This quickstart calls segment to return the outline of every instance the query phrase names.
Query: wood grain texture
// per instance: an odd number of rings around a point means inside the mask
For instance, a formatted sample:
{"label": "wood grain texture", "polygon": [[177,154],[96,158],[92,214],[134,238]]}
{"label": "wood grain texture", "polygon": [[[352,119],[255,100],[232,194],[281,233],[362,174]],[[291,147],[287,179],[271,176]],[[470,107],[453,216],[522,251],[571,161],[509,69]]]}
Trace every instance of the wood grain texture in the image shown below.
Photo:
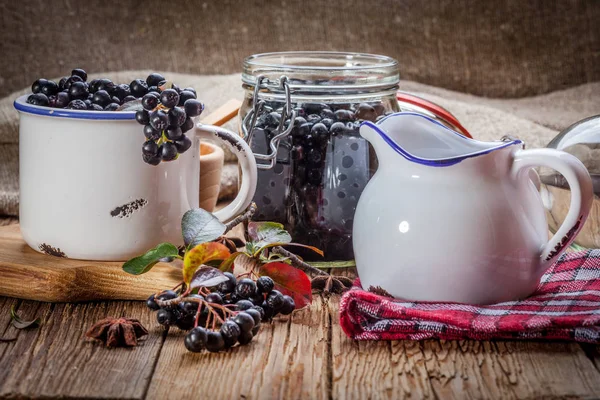
{"label": "wood grain texture", "polygon": [[[389,399],[406,398],[479,399],[483,398],[522,399],[555,398],[600,398],[600,374],[582,347],[576,343],[505,341],[494,342],[429,340],[421,342],[410,341],[366,342],[354,341],[345,336],[338,323],[333,323],[331,335],[332,372],[332,398],[385,398]],[[333,321],[339,320],[337,304],[333,296],[328,304]],[[354,276],[351,271],[337,272],[347,276]]]}
{"label": "wood grain texture", "polygon": [[329,391],[327,372],[329,360],[327,336],[330,328],[328,311],[321,299],[316,299],[309,308],[295,312],[291,317],[278,317],[270,324],[263,324],[261,330],[252,343],[246,346],[238,346],[227,352],[215,354],[207,353],[193,354],[186,351],[183,344],[184,333],[178,332],[170,333],[165,341],[148,394],[148,399],[181,398],[190,398],[195,395],[200,395],[205,398],[222,399],[244,398],[255,399],[299,399],[303,398],[318,399],[328,399]]}
{"label": "wood grain texture", "polygon": [[[22,301],[18,309],[19,314],[26,318],[42,317],[42,326],[38,329],[18,331],[11,327],[5,335],[17,335],[17,342],[0,344],[0,364],[6,367],[0,369],[0,397],[13,397],[52,398],[56,397],[87,398],[118,398],[139,399],[143,398],[152,375],[155,363],[163,341],[162,334],[153,331],[141,345],[135,348],[104,349],[101,344],[90,342],[83,337],[86,329],[98,320],[110,316],[126,316],[140,319],[143,325],[150,327],[154,318],[142,303],[120,302],[75,305],[67,304],[53,305],[46,303]],[[8,305],[1,305],[0,325]],[[4,298],[4,301],[17,301]]]}
{"label": "wood grain texture", "polygon": [[39,253],[28,247],[22,239],[18,224],[0,228],[0,295],[40,301],[57,302],[74,302],[109,299],[118,300],[143,300],[151,293],[175,286],[181,279],[181,271],[161,262],[146,274],[135,276],[125,273],[120,262],[103,262],[85,261],[55,257]]}

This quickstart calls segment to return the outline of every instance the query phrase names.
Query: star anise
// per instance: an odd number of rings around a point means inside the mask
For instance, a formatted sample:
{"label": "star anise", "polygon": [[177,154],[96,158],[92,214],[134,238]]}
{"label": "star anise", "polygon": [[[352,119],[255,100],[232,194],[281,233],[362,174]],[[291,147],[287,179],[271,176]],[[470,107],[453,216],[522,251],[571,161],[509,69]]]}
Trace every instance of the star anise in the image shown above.
{"label": "star anise", "polygon": [[332,294],[330,293],[340,294],[348,290],[352,287],[353,280],[349,278],[341,276],[325,275],[320,275],[313,278],[311,282],[311,287],[315,292],[320,293],[327,295]]}
{"label": "star anise", "polygon": [[232,253],[236,252],[239,247],[243,247],[244,246],[244,242],[240,238],[234,237],[229,237],[221,236],[215,241],[227,247],[230,251]]}
{"label": "star anise", "polygon": [[137,346],[139,338],[148,335],[148,331],[137,319],[125,318],[113,318],[109,317],[99,321],[88,330],[85,335],[90,338],[100,341],[108,347],[126,347]]}

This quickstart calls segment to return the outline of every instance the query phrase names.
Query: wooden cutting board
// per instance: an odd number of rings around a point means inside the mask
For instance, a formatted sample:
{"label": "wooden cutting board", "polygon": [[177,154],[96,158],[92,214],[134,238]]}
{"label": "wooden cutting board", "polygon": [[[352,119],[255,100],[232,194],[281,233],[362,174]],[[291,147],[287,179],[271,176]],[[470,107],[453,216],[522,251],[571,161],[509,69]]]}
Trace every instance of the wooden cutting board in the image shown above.
{"label": "wooden cutting board", "polygon": [[148,273],[136,276],[125,273],[121,268],[122,262],[100,262],[69,259],[51,256],[36,252],[25,243],[21,235],[19,224],[0,227],[0,295],[25,299],[52,302],[76,302],[96,300],[144,300],[152,293],[174,287],[181,279],[181,271],[169,264],[159,263]]}

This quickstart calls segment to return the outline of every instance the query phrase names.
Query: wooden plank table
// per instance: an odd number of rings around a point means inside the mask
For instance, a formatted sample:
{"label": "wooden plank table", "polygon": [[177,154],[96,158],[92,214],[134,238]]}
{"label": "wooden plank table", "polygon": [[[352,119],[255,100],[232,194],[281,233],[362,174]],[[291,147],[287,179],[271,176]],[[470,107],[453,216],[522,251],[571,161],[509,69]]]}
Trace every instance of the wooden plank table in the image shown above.
{"label": "wooden plank table", "polygon": [[[183,347],[183,334],[175,329],[167,335],[155,322],[154,315],[142,302],[117,301],[75,304],[51,304],[0,297],[0,337],[17,337],[16,342],[0,343],[0,398],[113,398],[122,399],[209,398],[214,399],[303,398],[316,399],[481,398],[537,399],[542,398],[600,398],[600,347],[559,342],[473,341],[429,341],[358,342],[347,339],[338,323],[338,297],[327,298],[317,297],[309,308],[265,324],[253,344],[217,354],[191,354]],[[139,318],[151,333],[141,346],[131,349],[105,349],[84,339],[84,331],[96,321],[106,316],[123,316]],[[23,318],[41,317],[42,325],[38,329],[19,331],[10,325],[10,309],[14,306]]]}

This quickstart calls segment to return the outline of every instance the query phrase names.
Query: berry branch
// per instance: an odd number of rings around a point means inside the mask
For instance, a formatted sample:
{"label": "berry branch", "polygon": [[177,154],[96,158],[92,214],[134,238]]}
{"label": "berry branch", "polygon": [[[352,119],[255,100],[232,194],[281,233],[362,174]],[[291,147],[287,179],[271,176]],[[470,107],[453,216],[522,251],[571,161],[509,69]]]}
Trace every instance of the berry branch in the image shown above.
{"label": "berry branch", "polygon": [[301,270],[306,273],[309,273],[317,275],[329,275],[328,273],[312,266],[302,260],[294,254],[280,246],[277,246],[272,249],[273,253],[281,255],[288,258],[293,266]]}
{"label": "berry branch", "polygon": [[257,209],[257,206],[255,202],[252,202],[248,207],[245,212],[226,224],[226,229],[224,233],[225,234],[235,227],[236,226],[241,223],[244,222],[251,220],[255,213]]}

